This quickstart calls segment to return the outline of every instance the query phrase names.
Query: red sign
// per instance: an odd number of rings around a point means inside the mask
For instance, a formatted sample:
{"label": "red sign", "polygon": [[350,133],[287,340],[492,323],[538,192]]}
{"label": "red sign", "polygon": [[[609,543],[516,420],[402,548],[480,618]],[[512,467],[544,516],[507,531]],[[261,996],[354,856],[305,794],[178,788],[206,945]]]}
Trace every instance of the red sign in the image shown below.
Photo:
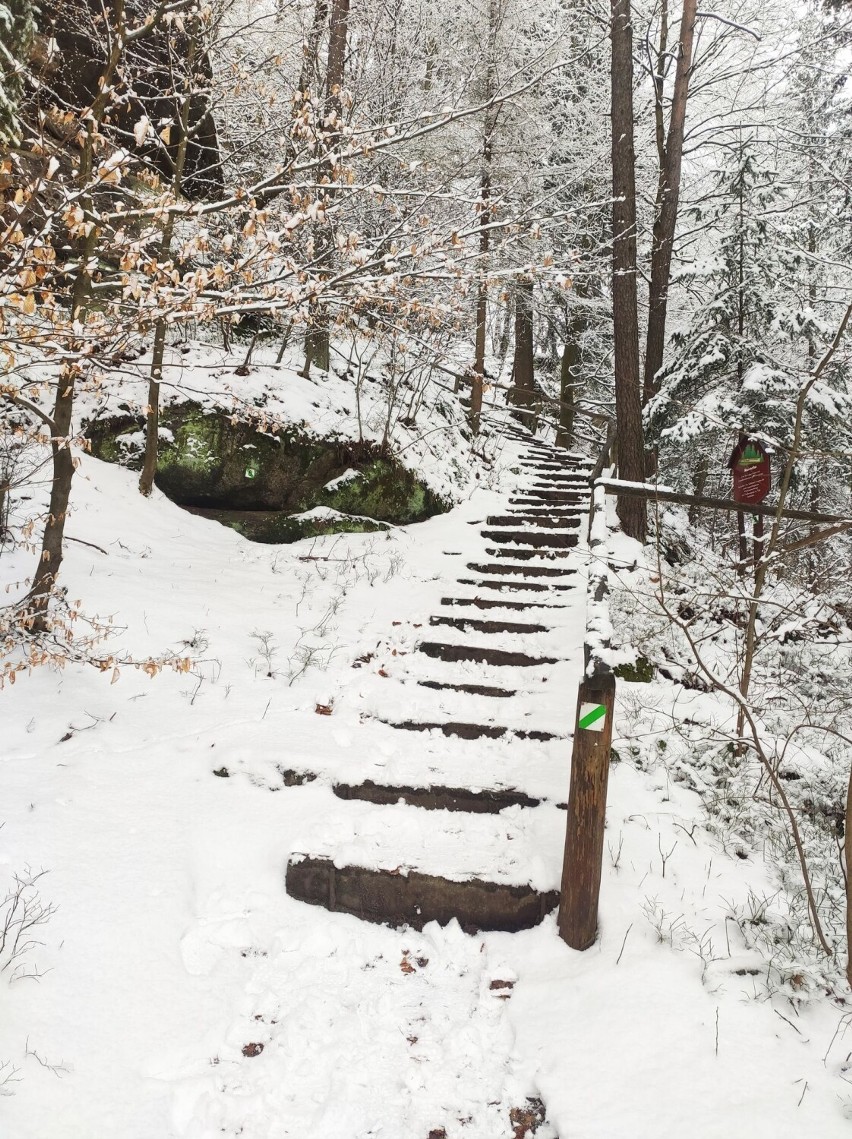
{"label": "red sign", "polygon": [[733,475],[733,496],[735,501],[747,504],[756,504],[762,502],[771,489],[771,470],[770,455],[762,444],[757,440],[743,436],[731,454],[728,463]]}

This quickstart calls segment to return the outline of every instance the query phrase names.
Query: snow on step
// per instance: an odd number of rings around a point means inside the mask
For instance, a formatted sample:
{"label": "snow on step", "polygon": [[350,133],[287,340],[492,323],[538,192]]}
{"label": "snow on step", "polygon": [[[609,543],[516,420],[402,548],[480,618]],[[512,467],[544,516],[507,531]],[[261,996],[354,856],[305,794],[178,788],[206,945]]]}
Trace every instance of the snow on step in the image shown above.
{"label": "snow on step", "polygon": [[514,565],[507,562],[476,562],[467,564],[467,568],[479,574],[491,575],[499,577],[514,576],[522,576],[530,578],[553,577],[564,578],[577,573],[577,568],[564,564],[549,565],[545,564],[525,565]]}
{"label": "snow on step", "polygon": [[549,618],[548,610],[566,608],[566,602],[555,603],[538,598],[534,600],[510,600],[503,598],[493,598],[457,596],[441,598],[441,605],[447,607],[456,607],[464,609],[477,609],[485,611],[503,610],[509,613],[535,611],[529,614],[533,617],[540,616],[542,620]]}
{"label": "snow on step", "polygon": [[355,914],[367,920],[419,927],[433,919],[443,923],[455,918],[467,929],[522,929],[537,924],[557,902],[566,816],[552,806],[508,807],[496,815],[422,810],[408,805],[378,806],[351,800],[328,812],[327,822],[296,844],[285,874],[288,893],[303,901]]}
{"label": "snow on step", "polygon": [[329,858],[338,866],[347,865],[406,873],[414,871],[441,876],[453,882],[474,878],[545,891],[559,888],[565,832],[565,814],[553,806],[507,808],[496,817],[445,811],[425,813],[404,805],[382,807],[356,802],[344,805],[331,800],[322,825],[313,825],[309,833],[296,838],[292,855]]}
{"label": "snow on step", "polygon": [[476,618],[469,616],[460,617],[440,615],[431,617],[429,622],[431,626],[440,626],[451,627],[465,632],[470,631],[489,633],[543,633],[549,631],[549,627],[541,624],[525,623],[492,617],[488,619]]}
{"label": "snow on step", "polygon": [[[553,687],[553,680],[514,678],[516,674],[532,672],[530,668],[516,669],[500,668],[501,681],[509,671],[514,677],[498,685],[483,677],[481,665],[476,681],[467,680],[456,667],[441,672],[438,668],[424,669],[426,676],[414,676],[408,671],[364,684],[360,691],[359,713],[390,724],[427,724],[439,728],[446,724],[475,724],[527,735],[537,730],[564,737],[571,731],[566,701],[560,699],[560,690]],[[498,699],[471,691],[442,685],[465,685],[472,689],[477,685],[508,695]],[[579,653],[571,668],[575,671],[581,666]]]}
{"label": "snow on step", "polygon": [[471,564],[470,569],[475,571],[483,569],[487,573],[496,573],[498,578],[488,579],[459,578],[459,584],[468,585],[475,588],[479,591],[487,591],[501,593],[508,593],[514,597],[519,592],[533,593],[534,591],[540,596],[550,591],[564,592],[574,590],[576,586],[569,584],[534,583],[518,579],[510,580],[499,578],[500,567],[479,567]]}
{"label": "snow on step", "polygon": [[579,529],[581,522],[581,516],[580,512],[561,516],[555,513],[544,515],[518,513],[513,514],[490,516],[486,518],[485,525],[489,527],[502,527],[515,528],[522,527],[525,531],[528,526],[543,533],[554,530],[567,529]]}

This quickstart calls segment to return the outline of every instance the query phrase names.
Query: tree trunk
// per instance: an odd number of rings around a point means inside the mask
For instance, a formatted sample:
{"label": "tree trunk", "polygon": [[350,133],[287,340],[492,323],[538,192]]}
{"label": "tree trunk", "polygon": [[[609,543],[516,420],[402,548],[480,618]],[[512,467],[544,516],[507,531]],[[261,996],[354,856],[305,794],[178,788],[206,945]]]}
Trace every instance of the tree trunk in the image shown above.
{"label": "tree trunk", "polygon": [[151,366],[149,378],[148,401],[146,416],[145,444],[143,464],[139,481],[139,492],[147,498],[152,492],[158,462],[160,385],[162,378],[164,353],[166,337],[166,321],[161,318],[156,322]]}
{"label": "tree trunk", "polygon": [[339,117],[342,107],[340,96],[343,87],[347,42],[350,0],[332,0],[326,83],[326,111],[334,110]]}
{"label": "tree trunk", "polygon": [[[640,393],[639,339],[636,270],[636,208],[633,121],[633,72],[630,0],[611,0],[612,175],[613,179],[613,245],[612,256],[616,427],[620,479],[638,482],[644,481],[644,440]],[[645,499],[620,497],[617,506],[618,517],[625,532],[634,539],[644,542],[647,526],[647,512]]]}
{"label": "tree trunk", "polygon": [[847,962],[846,973],[847,981],[852,987],[852,868],[852,825],[852,771],[850,775],[847,791],[845,818],[844,847],[844,857],[846,872],[846,922],[847,944]]}
{"label": "tree trunk", "polygon": [[[645,403],[657,393],[656,377],[663,364],[665,342],[668,293],[670,281],[673,246],[678,210],[687,101],[692,68],[693,42],[696,19],[697,0],[683,0],[679,48],[668,133],[659,173],[652,244],[649,308],[644,377],[644,399]],[[657,123],[658,148],[661,134],[662,79],[656,78],[658,118]]]}
{"label": "tree trunk", "polygon": [[[159,437],[159,403],[166,338],[166,320],[161,316],[156,322],[149,383],[144,456],[139,482],[140,493],[147,498],[151,494],[157,469]],[[190,36],[187,58],[188,69],[185,89],[179,113],[179,143],[176,155],[171,189],[173,197],[177,199],[181,193],[189,139],[189,119],[193,96],[193,80],[194,64],[200,31],[197,24]],[[174,228],[174,214],[168,213],[164,222],[159,251],[160,262],[169,259]]]}
{"label": "tree trunk", "polygon": [[72,364],[60,376],[53,410],[54,434],[51,440],[52,460],[52,478],[48,518],[45,527],[38,566],[27,599],[27,608],[30,615],[30,630],[38,635],[48,631],[47,615],[52,591],[62,563],[64,531],[74,470],[70,436],[73,409],[76,365]]}
{"label": "tree trunk", "polygon": [[299,81],[298,89],[302,94],[313,86],[315,96],[319,85],[319,47],[325,25],[328,18],[328,0],[316,0],[311,28],[306,41],[303,46],[303,58]]}
{"label": "tree trunk", "polygon": [[[350,0],[332,0],[326,74],[325,115],[333,120],[331,130],[325,141],[326,151],[330,154],[337,142],[342,111],[341,93],[343,88],[347,45]],[[301,375],[309,376],[312,364],[327,372],[330,367],[330,320],[327,306],[319,299],[313,308],[312,316],[304,339],[305,361]],[[334,248],[330,222],[326,221],[317,234],[318,266],[322,269],[331,262]],[[323,166],[323,171],[330,181],[333,176],[332,163],[329,159]],[[314,18],[318,18],[319,0]]]}
{"label": "tree trunk", "polygon": [[[469,421],[472,432],[477,435],[480,427],[484,385],[487,308],[487,288],[488,256],[490,248],[491,190],[493,151],[493,136],[496,123],[496,111],[492,106],[486,106],[484,123],[479,204],[480,240],[479,244],[480,260],[479,280],[477,294],[475,336],[475,354],[472,372],[471,401]],[[496,87],[496,39],[499,14],[499,0],[489,0],[487,59],[484,96],[487,105],[494,98]]]}
{"label": "tree trunk", "polygon": [[510,289],[507,294],[506,299],[506,305],[499,346],[500,369],[497,375],[501,375],[510,344],[514,305],[514,290]]}
{"label": "tree trunk", "polygon": [[585,329],[585,318],[575,314],[568,322],[566,329],[566,338],[561,358],[560,371],[560,403],[556,436],[556,445],[567,449],[572,447],[574,439],[574,429],[576,396],[575,387],[582,358],[580,339]]}
{"label": "tree trunk", "polygon": [[513,375],[513,382],[510,394],[510,401],[521,411],[520,420],[528,427],[532,427],[535,417],[533,409],[534,397],[534,343],[533,304],[534,284],[531,279],[522,279],[516,284],[515,303],[515,333]]}
{"label": "tree trunk", "polygon": [[[48,614],[51,595],[57,579],[64,553],[64,531],[75,464],[71,451],[71,430],[76,382],[85,345],[72,342],[71,347],[77,358],[64,366],[58,377],[51,428],[52,475],[49,511],[43,534],[39,560],[26,601],[30,631],[37,636],[49,631]],[[112,81],[118,68],[123,48],[124,0],[115,0],[115,20],[109,57],[99,83],[99,93],[91,108],[85,125],[80,155],[78,176],[79,184],[85,188],[78,205],[93,220],[80,252],[79,268],[73,282],[71,301],[71,319],[84,329],[92,288],[91,267],[100,236],[90,190],[98,132],[112,93]]]}

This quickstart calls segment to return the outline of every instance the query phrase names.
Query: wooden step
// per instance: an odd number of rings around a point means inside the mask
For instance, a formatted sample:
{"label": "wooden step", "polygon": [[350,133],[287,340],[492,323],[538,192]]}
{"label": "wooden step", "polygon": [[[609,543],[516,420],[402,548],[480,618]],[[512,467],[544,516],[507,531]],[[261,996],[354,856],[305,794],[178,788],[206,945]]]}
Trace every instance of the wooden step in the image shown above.
{"label": "wooden step", "polygon": [[417,647],[418,651],[432,658],[450,662],[470,661],[504,667],[531,667],[558,663],[559,658],[531,656],[527,653],[480,646],[473,646],[423,641]]}

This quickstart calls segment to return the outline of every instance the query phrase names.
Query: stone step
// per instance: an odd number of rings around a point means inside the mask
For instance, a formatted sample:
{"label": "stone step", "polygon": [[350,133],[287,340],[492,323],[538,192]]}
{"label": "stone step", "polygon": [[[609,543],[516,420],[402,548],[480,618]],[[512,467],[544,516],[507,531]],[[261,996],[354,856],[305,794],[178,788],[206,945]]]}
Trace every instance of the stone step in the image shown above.
{"label": "stone step", "polygon": [[[459,578],[459,584],[469,585],[479,589],[485,589],[499,592],[508,591],[521,591],[538,592],[565,591],[577,588],[572,584],[561,584],[549,582],[545,583],[504,580],[497,580],[487,581],[464,578]],[[499,572],[503,567],[494,567],[494,572]],[[471,569],[476,568],[469,565]]]}
{"label": "stone step", "polygon": [[550,631],[548,627],[540,624],[531,624],[499,620],[486,620],[473,618],[442,616],[432,616],[430,620],[430,626],[448,626],[464,631],[470,630],[487,633],[516,633],[521,634],[546,632]]}
{"label": "stone step", "polygon": [[541,469],[550,473],[574,475],[587,477],[591,469],[591,465],[548,455],[530,455],[520,457],[517,464],[524,469]]}
{"label": "stone step", "polygon": [[544,457],[534,456],[528,459],[523,457],[518,465],[528,468],[532,467],[549,471],[571,474],[586,475],[587,472],[575,463],[562,462],[549,456]]}
{"label": "stone step", "polygon": [[560,577],[575,574],[578,570],[569,567],[523,566],[489,563],[467,563],[467,568],[478,573],[500,576],[507,574],[512,575],[523,575],[529,577]]}
{"label": "stone step", "polygon": [[[534,559],[540,559],[550,561],[571,556],[571,550],[552,548],[523,550],[517,546],[510,547],[486,547],[485,553],[492,557],[514,559],[518,561],[528,561]],[[575,537],[574,545],[578,544]]]}
{"label": "stone step", "polygon": [[567,492],[573,492],[590,494],[591,490],[590,485],[587,480],[581,481],[562,479],[547,479],[541,478],[532,481],[526,486],[527,491],[556,490]]}
{"label": "stone step", "polygon": [[455,598],[445,597],[440,600],[442,605],[448,606],[474,607],[480,609],[487,609],[498,608],[522,611],[530,609],[547,609],[556,608],[561,609],[567,607],[563,605],[557,605],[540,602],[513,601],[488,598]]}
{"label": "stone step", "polygon": [[579,453],[569,451],[554,447],[544,447],[535,444],[528,452],[530,457],[552,461],[565,460],[575,467],[582,466],[592,466],[591,460]]}
{"label": "stone step", "polygon": [[431,642],[423,641],[417,647],[418,651],[430,657],[448,662],[469,661],[507,667],[531,667],[558,663],[558,657],[533,656],[522,652],[479,646],[462,645],[440,642]]}
{"label": "stone step", "polygon": [[529,485],[522,487],[518,487],[514,493],[513,497],[534,497],[543,498],[548,501],[560,498],[564,500],[579,499],[589,500],[591,496],[591,490],[588,485],[568,484],[563,486],[551,484],[547,485]]}
{"label": "stone step", "polygon": [[559,505],[571,507],[586,506],[589,502],[589,495],[570,494],[557,491],[528,492],[509,499],[509,506],[542,507],[553,505]]}
{"label": "stone step", "polygon": [[420,686],[435,690],[457,691],[465,694],[478,695],[494,698],[510,698],[516,695],[516,690],[510,690],[488,685],[479,685],[471,683],[455,683],[432,680],[422,680],[415,682]]}
{"label": "stone step", "polygon": [[487,540],[521,544],[525,546],[542,547],[552,550],[577,546],[579,536],[575,533],[565,533],[532,528],[527,530],[481,530],[481,536]]}
{"label": "stone step", "polygon": [[508,807],[537,807],[541,801],[515,789],[483,790],[439,786],[423,787],[413,787],[402,785],[384,785],[368,780],[358,784],[336,783],[332,788],[335,795],[344,800],[359,800],[379,805],[393,805],[401,802],[428,810],[441,810],[496,814]]}
{"label": "stone step", "polygon": [[393,721],[383,720],[388,726],[399,729],[413,731],[437,731],[448,737],[456,737],[468,740],[473,740],[482,738],[495,739],[511,736],[515,738],[540,742],[546,742],[560,737],[555,733],[533,729],[528,730],[512,728],[505,726],[452,721],[447,722]]}
{"label": "stone step", "polygon": [[348,913],[371,922],[421,930],[431,920],[445,925],[456,919],[465,932],[495,931],[514,932],[535,927],[558,905],[559,891],[539,892],[529,886],[514,886],[492,882],[482,878],[458,881],[414,871],[404,874],[398,869],[382,870],[350,865],[339,866],[336,859],[296,856],[287,865],[285,884],[287,894],[295,899],[336,912]]}
{"label": "stone step", "polygon": [[543,530],[552,529],[577,529],[580,525],[580,515],[576,513],[570,516],[540,515],[522,514],[518,513],[502,516],[487,516],[486,521],[486,526],[511,527],[521,525]]}
{"label": "stone step", "polygon": [[461,817],[456,811],[436,810],[424,814],[412,805],[381,806],[351,800],[330,808],[321,822],[311,821],[312,832],[305,836],[288,859],[285,881],[288,896],[337,912],[346,912],[370,921],[420,929],[431,920],[444,924],[456,919],[465,931],[500,930],[512,932],[537,925],[557,904],[566,816],[550,804],[518,808],[510,813],[472,812]]}
{"label": "stone step", "polygon": [[543,491],[552,491],[590,495],[591,489],[587,481],[582,482],[571,480],[543,479],[536,479],[531,481],[522,488],[524,493],[539,493]]}
{"label": "stone step", "polygon": [[559,475],[554,472],[549,472],[536,469],[531,469],[523,473],[528,476],[524,481],[524,485],[541,485],[545,484],[581,490],[588,490],[590,483],[585,476]]}
{"label": "stone step", "polygon": [[511,500],[505,509],[512,515],[534,518],[538,520],[545,519],[549,517],[560,518],[582,518],[587,514],[588,496],[573,496],[572,501],[562,502],[553,502],[538,500],[525,505],[519,504],[517,499]]}

